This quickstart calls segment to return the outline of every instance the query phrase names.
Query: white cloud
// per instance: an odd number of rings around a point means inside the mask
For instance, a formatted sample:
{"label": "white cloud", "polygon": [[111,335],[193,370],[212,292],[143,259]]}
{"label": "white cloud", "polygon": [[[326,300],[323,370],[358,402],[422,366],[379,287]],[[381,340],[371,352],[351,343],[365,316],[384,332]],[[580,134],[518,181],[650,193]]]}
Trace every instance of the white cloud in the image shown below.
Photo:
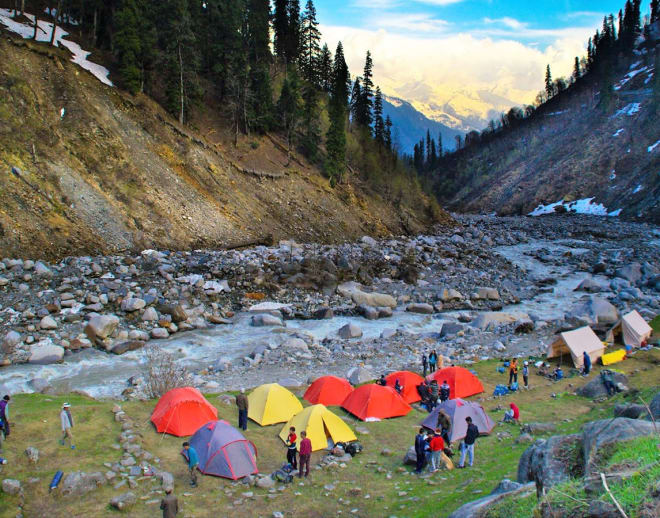
{"label": "white cloud", "polygon": [[427,33],[444,31],[450,23],[443,20],[435,18],[430,15],[421,14],[384,14],[374,19],[373,25],[378,27],[400,31],[404,31],[414,33],[422,32]]}
{"label": "white cloud", "polygon": [[440,6],[444,6],[462,2],[464,0],[417,0],[417,2],[431,5]]}
{"label": "white cloud", "polygon": [[483,19],[484,23],[489,25],[494,24],[503,25],[512,29],[521,29],[527,26],[527,24],[519,21],[515,19],[508,17],[499,18],[497,19],[492,19],[487,17]]}

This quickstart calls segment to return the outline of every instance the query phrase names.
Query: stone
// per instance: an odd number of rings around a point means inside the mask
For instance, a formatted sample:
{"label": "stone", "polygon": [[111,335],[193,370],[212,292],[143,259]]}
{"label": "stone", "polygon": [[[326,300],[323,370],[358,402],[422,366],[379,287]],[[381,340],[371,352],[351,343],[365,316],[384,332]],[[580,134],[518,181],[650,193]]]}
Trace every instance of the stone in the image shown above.
{"label": "stone", "polygon": [[34,265],[34,273],[39,276],[51,276],[54,274],[53,273],[43,262],[39,261]]}
{"label": "stone", "polygon": [[370,320],[375,320],[379,318],[379,313],[378,309],[370,306],[360,305],[356,307],[356,312],[365,318],[365,319]]}
{"label": "stone", "polygon": [[496,327],[503,325],[512,324],[521,320],[530,320],[529,315],[522,313],[490,312],[486,312],[484,313],[480,313],[472,323],[473,326],[483,330]]}
{"label": "stone", "polygon": [[414,313],[425,314],[434,314],[434,309],[432,305],[424,303],[414,303],[407,306],[406,311]]}
{"label": "stone", "polygon": [[44,378],[35,378],[30,381],[30,383],[35,392],[44,393],[50,386],[50,384],[48,380]]}
{"label": "stone", "polygon": [[17,495],[22,491],[22,487],[20,481],[15,479],[4,479],[2,482],[2,489],[4,493],[11,495]]}
{"label": "stone", "polygon": [[334,312],[332,308],[328,307],[323,307],[314,311],[312,314],[313,319],[321,320],[322,319],[330,319],[334,318]]}
{"label": "stone", "polygon": [[182,305],[177,304],[175,305],[159,305],[157,308],[160,313],[171,316],[173,322],[177,323],[182,322],[188,320],[188,316],[185,310]]}
{"label": "stone", "polygon": [[137,498],[135,494],[131,492],[126,492],[121,495],[114,497],[110,500],[110,506],[116,509],[121,511],[129,508],[133,506],[137,502]]}
{"label": "stone", "polygon": [[[512,497],[513,502],[521,499],[535,491],[535,487],[534,483],[529,483],[507,491],[495,492],[485,497],[465,504],[448,516],[448,518],[474,518],[478,516],[484,516],[487,509],[495,505],[503,499]],[[502,481],[495,489],[508,487],[513,488],[515,483],[507,484]]]}
{"label": "stone", "polygon": [[173,475],[169,472],[161,471],[157,473],[157,478],[161,481],[162,489],[165,491],[174,489],[174,479]]}
{"label": "stone", "polygon": [[645,419],[649,420],[655,419],[656,421],[660,421],[660,392],[658,392],[649,404],[650,414],[647,411]]}
{"label": "stone", "polygon": [[137,298],[124,298],[121,303],[121,307],[122,311],[128,312],[132,312],[137,311],[143,309],[146,305],[145,299]]}
{"label": "stone", "polygon": [[25,451],[25,453],[28,459],[31,463],[35,464],[38,462],[39,458],[39,451],[36,447],[29,446]]}
{"label": "stone", "polygon": [[41,329],[46,330],[52,330],[57,329],[58,326],[56,321],[50,316],[44,316],[41,320],[39,326]]}
{"label": "stone", "polygon": [[442,338],[447,337],[451,337],[464,330],[465,328],[464,324],[453,322],[447,322],[442,324],[440,331],[440,335]]}
{"label": "stone", "polygon": [[515,442],[518,444],[525,443],[529,442],[530,443],[534,441],[533,436],[528,433],[522,433],[516,438]]}
{"label": "stone", "polygon": [[587,292],[596,293],[601,292],[606,290],[606,287],[602,285],[591,277],[587,277],[582,281],[574,291],[583,291]]}
{"label": "stone", "polygon": [[535,481],[537,478],[542,482],[544,487],[551,487],[567,480],[571,477],[571,466],[565,462],[562,452],[566,451],[577,446],[580,440],[580,435],[574,434],[563,436],[553,436],[547,439],[540,439],[526,449],[520,458],[518,466],[517,481],[522,484]]}
{"label": "stone", "polygon": [[63,360],[64,352],[64,348],[60,346],[45,342],[39,342],[30,348],[30,355],[27,363],[45,365],[60,362]]}
{"label": "stone", "polygon": [[79,471],[75,471],[65,475],[61,483],[60,488],[61,494],[65,496],[81,496],[92,491],[105,484],[106,480],[104,475],[101,472],[87,473]]}
{"label": "stone", "polygon": [[273,487],[275,486],[275,482],[271,477],[267,476],[268,477],[261,477],[256,480],[256,486],[260,488],[268,489]]}
{"label": "stone", "polygon": [[546,423],[542,422],[534,422],[530,423],[526,423],[522,428],[521,431],[532,435],[548,433],[553,433],[556,429],[556,424],[551,422]]}
{"label": "stone", "polygon": [[586,516],[588,518],[620,518],[620,514],[616,507],[613,504],[599,500],[592,500],[589,504]]}
{"label": "stone", "polygon": [[493,288],[487,288],[481,287],[483,288],[477,288],[477,292],[478,298],[482,299],[493,300],[500,300],[500,295],[497,289]]}
{"label": "stone", "polygon": [[145,342],[137,340],[127,340],[129,341],[124,341],[117,344],[112,347],[111,352],[114,354],[120,355],[130,351],[136,350],[142,348],[145,344]]}
{"label": "stone", "polygon": [[622,267],[615,270],[615,276],[619,278],[625,279],[633,285],[637,284],[642,278],[641,264],[637,263],[632,263],[623,267]]}
{"label": "stone", "polygon": [[148,307],[143,313],[141,319],[143,321],[158,321],[159,318],[158,313],[154,307]]}
{"label": "stone", "polygon": [[625,417],[633,419],[636,419],[646,412],[646,408],[644,405],[631,403],[624,403],[615,405],[614,410],[614,415],[617,417]]}
{"label": "stone", "polygon": [[416,465],[416,461],[417,457],[416,452],[414,446],[410,446],[408,450],[406,452],[403,458],[403,464],[406,465]]}
{"label": "stone", "polygon": [[168,330],[162,327],[156,327],[151,330],[150,335],[152,338],[157,339],[165,339],[169,337],[169,333]]}
{"label": "stone", "polygon": [[337,288],[337,292],[344,297],[349,297],[357,305],[364,305],[374,307],[386,307],[395,308],[397,305],[396,299],[390,295],[375,292],[369,293],[363,291],[358,283],[353,282],[350,282],[339,285]]}
{"label": "stone", "polygon": [[283,320],[279,318],[270,314],[265,313],[252,316],[251,325],[255,327],[276,326],[284,326]]}
{"label": "stone", "polygon": [[[601,380],[601,376],[596,376],[583,386],[576,390],[576,394],[583,397],[594,399],[608,397],[607,391]],[[612,378],[615,384],[621,384],[626,387],[628,387],[628,379],[624,374],[612,371]]]}
{"label": "stone", "polygon": [[349,339],[362,337],[363,333],[360,327],[353,323],[349,323],[341,327],[338,331],[338,336],[343,339]]}
{"label": "stone", "polygon": [[367,382],[373,380],[375,376],[372,371],[362,366],[358,366],[350,369],[347,373],[347,378],[352,385],[356,386]]}
{"label": "stone", "polygon": [[582,449],[584,457],[585,473],[591,472],[591,466],[593,461],[596,457],[598,450],[608,445],[618,442],[656,434],[654,424],[644,420],[621,417],[616,417],[618,418],[595,421],[587,423],[583,426],[582,435]]}
{"label": "stone", "polygon": [[378,244],[376,240],[369,236],[364,236],[361,238],[361,242],[369,247],[373,248],[377,247]]}
{"label": "stone", "polygon": [[2,341],[2,350],[5,354],[9,354],[13,352],[18,344],[22,341],[21,335],[15,331],[11,330],[7,332]]}
{"label": "stone", "polygon": [[91,318],[83,330],[91,341],[94,341],[98,339],[102,340],[113,334],[119,325],[119,318],[111,314],[106,315],[96,315]]}
{"label": "stone", "polygon": [[519,489],[523,486],[520,483],[512,481],[509,479],[502,479],[498,484],[491,492],[490,495],[498,495],[504,493],[508,493]]}
{"label": "stone", "polygon": [[569,311],[566,316],[568,320],[573,320],[579,323],[592,325],[603,324],[614,324],[618,322],[619,318],[619,314],[616,308],[606,299],[594,295],[590,295],[588,300]]}

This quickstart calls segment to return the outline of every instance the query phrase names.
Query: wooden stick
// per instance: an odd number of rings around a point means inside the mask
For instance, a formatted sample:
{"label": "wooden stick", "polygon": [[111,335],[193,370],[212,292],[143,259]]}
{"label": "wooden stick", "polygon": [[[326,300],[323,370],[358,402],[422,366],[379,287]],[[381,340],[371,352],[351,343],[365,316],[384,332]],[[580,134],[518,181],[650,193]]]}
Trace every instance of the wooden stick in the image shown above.
{"label": "wooden stick", "polygon": [[624,518],[628,518],[628,517],[624,511],[621,506],[611,492],[608,486],[606,479],[605,474],[601,472],[600,475],[602,482],[603,486],[610,497],[623,517]]}
{"label": "wooden stick", "polygon": [[563,492],[551,487],[549,490],[552,491],[556,492],[578,503],[582,505],[588,506],[589,505],[586,501],[577,499]]}

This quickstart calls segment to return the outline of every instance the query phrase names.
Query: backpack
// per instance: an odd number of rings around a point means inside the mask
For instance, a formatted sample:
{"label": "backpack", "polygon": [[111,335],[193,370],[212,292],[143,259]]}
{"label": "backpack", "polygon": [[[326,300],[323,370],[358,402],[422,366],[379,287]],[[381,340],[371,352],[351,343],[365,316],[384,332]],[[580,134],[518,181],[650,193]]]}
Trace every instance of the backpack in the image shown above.
{"label": "backpack", "polygon": [[275,481],[281,482],[287,484],[285,483],[290,483],[294,480],[292,474],[284,469],[279,469],[274,472],[271,476]]}
{"label": "backpack", "polygon": [[346,445],[345,451],[353,457],[358,453],[362,452],[363,448],[363,446],[358,442],[356,441]]}
{"label": "backpack", "polygon": [[513,391],[517,391],[519,387],[518,386],[518,382],[513,382],[511,385],[510,391],[511,389],[512,393]]}

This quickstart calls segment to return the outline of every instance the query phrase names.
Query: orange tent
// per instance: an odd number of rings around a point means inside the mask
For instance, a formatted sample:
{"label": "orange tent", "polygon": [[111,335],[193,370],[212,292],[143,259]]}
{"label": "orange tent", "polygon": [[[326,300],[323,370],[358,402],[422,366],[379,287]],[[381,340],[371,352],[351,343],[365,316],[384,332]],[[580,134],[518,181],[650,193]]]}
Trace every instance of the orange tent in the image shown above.
{"label": "orange tent", "polygon": [[387,418],[403,416],[409,413],[412,408],[391,387],[372,384],[368,384],[359,387],[352,392],[345,400],[342,404],[342,408],[364,421],[375,421]]}
{"label": "orange tent", "polygon": [[426,377],[429,382],[435,379],[440,386],[446,380],[450,388],[450,399],[463,398],[484,392],[484,387],[478,378],[464,367],[446,367]]}
{"label": "orange tent", "polygon": [[192,387],[185,387],[170,390],[160,398],[151,416],[151,420],[159,433],[166,433],[180,437],[192,435],[201,427],[211,421],[218,421],[217,409],[210,404],[198,390]]}
{"label": "orange tent", "polygon": [[353,387],[346,379],[328,375],[316,379],[307,389],[303,397],[307,401],[312,404],[322,404],[326,406],[337,406],[341,405],[348,395],[353,391]]}
{"label": "orange tent", "polygon": [[398,379],[400,384],[403,388],[401,395],[405,402],[411,404],[422,400],[416,387],[424,381],[424,378],[415,373],[408,371],[397,371],[386,376],[386,380],[387,386],[394,388],[396,380]]}

